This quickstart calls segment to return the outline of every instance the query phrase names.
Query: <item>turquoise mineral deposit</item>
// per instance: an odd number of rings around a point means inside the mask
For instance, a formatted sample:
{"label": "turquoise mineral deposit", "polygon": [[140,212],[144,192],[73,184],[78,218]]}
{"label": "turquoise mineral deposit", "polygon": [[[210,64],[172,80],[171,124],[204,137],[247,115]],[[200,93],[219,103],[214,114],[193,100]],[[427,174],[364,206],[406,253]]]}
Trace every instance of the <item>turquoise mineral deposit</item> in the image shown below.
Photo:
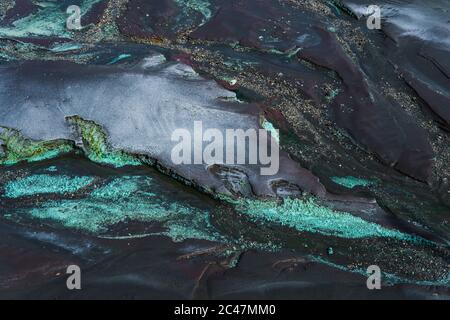
{"label": "turquoise mineral deposit", "polygon": [[345,187],[351,189],[357,186],[361,186],[366,187],[376,184],[375,182],[370,180],[349,176],[340,177],[334,176],[335,177],[331,177],[331,180],[336,183]]}
{"label": "turquoise mineral deposit", "polygon": [[396,230],[388,229],[374,223],[369,222],[348,213],[335,211],[327,207],[319,205],[314,199],[303,200],[303,199],[288,199],[281,204],[274,201],[252,200],[248,199],[234,200],[228,200],[236,205],[237,210],[253,218],[263,222],[266,221],[293,228],[300,231],[317,233],[345,238],[386,237],[408,240],[412,240],[413,238]]}
{"label": "turquoise mineral deposit", "polygon": [[[154,185],[150,177],[138,176],[124,176],[113,180],[102,187],[95,190],[82,199],[70,200],[54,200],[46,202],[40,207],[33,208],[30,212],[33,217],[43,219],[48,219],[58,222],[67,227],[77,229],[96,234],[104,234],[113,226],[121,222],[131,221],[152,222],[161,223],[167,230],[153,233],[167,235],[175,241],[180,241],[193,238],[214,241],[219,241],[223,239],[211,224],[209,220],[209,212],[186,204],[168,200],[157,193],[158,186]],[[45,184],[46,190],[56,192],[61,185],[61,180],[55,180],[56,187],[52,188]],[[45,179],[41,176],[36,176],[31,180],[38,183],[49,182],[52,180]],[[77,180],[70,180],[77,183],[73,188],[85,185],[89,180],[84,181],[84,184]],[[22,195],[25,191],[21,188],[20,191],[11,191],[10,195]],[[130,237],[139,237],[139,235],[126,235]],[[18,188],[13,189],[10,185],[10,190],[17,190]],[[66,178],[60,178],[66,183]],[[27,181],[27,186],[32,181]]]}
{"label": "turquoise mineral deposit", "polygon": [[54,175],[43,174],[39,175],[33,175],[8,182],[5,187],[5,196],[9,198],[16,198],[41,194],[46,194],[55,193],[62,194],[75,192],[89,185],[94,179],[91,177],[81,176],[83,177],[71,177],[63,175]]}

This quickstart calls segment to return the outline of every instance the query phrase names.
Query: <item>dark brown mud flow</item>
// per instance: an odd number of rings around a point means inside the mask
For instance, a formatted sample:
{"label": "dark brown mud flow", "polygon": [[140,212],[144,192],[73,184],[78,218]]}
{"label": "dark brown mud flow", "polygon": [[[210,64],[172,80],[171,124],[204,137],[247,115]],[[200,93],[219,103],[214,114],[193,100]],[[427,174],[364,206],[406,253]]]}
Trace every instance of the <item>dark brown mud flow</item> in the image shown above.
{"label": "dark brown mud flow", "polygon": [[[450,77],[450,5],[448,1],[379,1],[381,29],[367,28],[369,0],[318,1],[308,0],[66,0],[60,1],[2,0],[0,8],[0,298],[430,298],[448,298],[450,273]],[[182,129],[195,134],[198,123],[225,136],[227,130],[262,131],[265,135],[244,138],[245,162],[226,161],[180,164],[173,161],[176,131]],[[260,155],[263,143],[280,149],[278,164],[248,160],[252,145]],[[66,290],[66,267],[73,263],[83,268],[83,291]],[[368,291],[366,270],[371,264],[381,267],[383,291]],[[66,28],[67,8],[77,4],[81,13],[81,30],[70,30]],[[225,155],[233,140],[218,147]],[[189,141],[190,150],[197,150],[196,141]]]}

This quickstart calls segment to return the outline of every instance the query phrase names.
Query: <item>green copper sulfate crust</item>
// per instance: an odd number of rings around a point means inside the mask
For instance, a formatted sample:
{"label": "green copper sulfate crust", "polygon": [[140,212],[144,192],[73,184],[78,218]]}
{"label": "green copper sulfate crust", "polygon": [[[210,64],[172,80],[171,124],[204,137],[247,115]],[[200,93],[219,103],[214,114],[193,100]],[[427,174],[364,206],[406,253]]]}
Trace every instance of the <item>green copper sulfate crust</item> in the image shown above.
{"label": "green copper sulfate crust", "polygon": [[23,137],[19,131],[7,128],[0,132],[0,141],[3,141],[5,150],[3,156],[0,153],[0,165],[10,165],[15,164],[21,161],[27,161],[29,162],[40,161],[56,157],[62,154],[72,152],[74,151],[74,145],[69,141],[64,140],[42,141],[37,141]]}
{"label": "green copper sulfate crust", "polygon": [[131,57],[131,54],[120,54],[120,55],[113,59],[107,64],[110,65],[111,65],[121,61],[127,59]]}
{"label": "green copper sulfate crust", "polygon": [[345,187],[351,189],[357,186],[361,186],[366,187],[376,184],[375,182],[370,180],[349,176],[342,177],[334,176],[335,177],[331,177],[331,180],[336,183]]}
{"label": "green copper sulfate crust", "polygon": [[91,177],[71,177],[63,175],[54,175],[42,174],[40,175],[33,175],[23,178],[8,182],[5,187],[5,196],[9,198],[16,198],[41,194],[50,194],[52,193],[63,194],[75,192],[89,185],[94,179]]}
{"label": "green copper sulfate crust", "polygon": [[72,116],[65,119],[74,126],[82,138],[86,154],[89,159],[94,162],[112,165],[116,167],[121,167],[129,165],[141,165],[142,163],[134,156],[120,150],[115,150],[109,146],[107,136],[102,127],[94,122],[93,121],[85,120],[77,116]]}

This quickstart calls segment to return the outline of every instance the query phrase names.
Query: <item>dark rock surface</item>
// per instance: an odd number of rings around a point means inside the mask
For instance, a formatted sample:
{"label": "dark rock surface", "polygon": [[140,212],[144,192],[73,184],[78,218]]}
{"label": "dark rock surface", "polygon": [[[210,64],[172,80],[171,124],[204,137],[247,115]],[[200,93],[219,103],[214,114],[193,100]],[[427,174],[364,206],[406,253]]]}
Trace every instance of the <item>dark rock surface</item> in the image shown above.
{"label": "dark rock surface", "polygon": [[[447,0],[413,0],[379,1],[382,19],[381,30],[369,30],[366,26],[368,0],[317,1],[311,0],[76,0],[52,2],[17,0],[0,3],[0,143],[0,277],[0,298],[279,298],[448,298],[449,279],[450,203],[450,6]],[[170,134],[174,128],[191,125],[194,120],[203,120],[210,128],[261,128],[265,122],[279,129],[281,163],[278,175],[270,177],[259,176],[259,166],[174,166],[169,162]],[[42,176],[63,179],[74,176],[92,177],[94,182],[74,192],[45,194],[40,192],[15,199],[6,194],[11,183]],[[74,262],[86,269],[86,290],[79,294],[65,291],[65,266]],[[384,273],[384,291],[373,294],[365,288],[365,267],[378,263]],[[73,4],[81,6],[83,30],[65,30],[66,8]],[[119,177],[126,177],[125,182],[114,191],[124,192],[108,205],[95,193]],[[89,134],[74,131],[65,116],[78,116],[100,127]],[[129,176],[149,176],[160,186],[154,189],[128,183]],[[60,143],[70,149],[58,158],[42,149]],[[81,211],[91,212],[93,207],[99,213],[95,218],[85,214],[82,226],[71,224]],[[112,212],[127,215],[127,220],[101,220]],[[121,160],[139,167],[110,168]],[[109,230],[91,232],[98,223]],[[146,211],[152,205],[151,219],[139,210]],[[168,211],[168,203],[181,206]],[[201,212],[197,221],[191,210]],[[164,222],[157,214],[168,214]],[[152,199],[164,199],[164,205]]]}

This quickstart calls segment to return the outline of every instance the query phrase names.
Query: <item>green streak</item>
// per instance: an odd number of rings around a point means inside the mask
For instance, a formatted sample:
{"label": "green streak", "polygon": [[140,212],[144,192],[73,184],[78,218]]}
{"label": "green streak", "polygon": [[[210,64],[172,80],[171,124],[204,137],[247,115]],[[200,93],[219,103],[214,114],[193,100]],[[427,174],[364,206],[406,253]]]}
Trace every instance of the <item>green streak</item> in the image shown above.
{"label": "green streak", "polygon": [[121,61],[125,59],[127,59],[131,57],[131,54],[122,54],[112,60],[108,63],[106,64],[111,65]]}
{"label": "green streak", "polygon": [[351,176],[340,177],[334,176],[335,177],[331,177],[331,180],[337,184],[338,184],[351,189],[357,186],[362,186],[366,187],[371,186],[375,184],[375,183],[376,182],[365,179],[355,177]]}
{"label": "green streak", "polygon": [[[424,286],[445,286],[450,287],[450,272],[446,275],[440,279],[436,280],[413,280],[398,276],[394,274],[381,271],[382,275],[382,281],[388,284],[412,284]],[[359,268],[349,268],[345,266],[337,264],[322,257],[314,256],[310,255],[309,259],[318,263],[324,264],[339,270],[360,274],[366,277],[369,275],[366,270]]]}
{"label": "green streak", "polygon": [[59,44],[52,47],[50,50],[57,53],[70,51],[79,50],[82,48],[82,45],[75,43],[62,43],[64,44]]}
{"label": "green streak", "polygon": [[337,13],[338,17],[341,13],[345,13],[354,18],[358,19],[358,17],[347,7],[339,0],[331,0],[327,1],[327,3],[338,12]]}
{"label": "green streak", "polygon": [[297,55],[297,53],[302,49],[300,48],[296,47],[292,49],[290,49],[287,51],[283,52],[276,49],[271,49],[267,50],[267,52],[272,54],[281,55],[285,56],[290,59],[291,58]]}
{"label": "green streak", "polygon": [[74,152],[74,145],[69,141],[64,140],[42,141],[37,141],[23,137],[19,131],[12,129],[5,129],[0,132],[0,139],[4,142],[5,148],[4,155],[0,154],[0,165],[11,165],[23,161],[33,162],[53,158],[65,153]]}
{"label": "green streak", "polygon": [[87,157],[92,161],[99,163],[112,165],[116,167],[121,167],[129,165],[141,165],[141,162],[136,157],[121,150],[115,150],[109,146],[107,136],[102,127],[92,121],[85,120],[77,116],[72,116],[65,119],[74,126],[81,136]]}
{"label": "green streak", "polygon": [[413,237],[407,235],[395,230],[388,229],[374,223],[369,222],[348,213],[335,211],[329,208],[317,204],[315,200],[311,198],[306,200],[294,199],[285,199],[283,203],[279,204],[274,201],[269,201],[242,199],[237,200],[231,199],[225,199],[229,202],[233,203],[238,211],[258,220],[266,221],[284,226],[290,227],[302,232],[309,232],[346,238],[387,237],[405,240],[413,240]]}
{"label": "green streak", "polygon": [[89,185],[94,179],[90,177],[79,177],[59,176],[42,174],[40,175],[34,175],[8,182],[5,187],[5,196],[9,198],[18,198],[26,196],[30,196],[40,194],[48,194],[55,193],[62,194],[75,192]]}
{"label": "green streak", "polygon": [[294,48],[296,49],[292,49],[286,52],[287,57],[290,58],[291,58],[297,55],[297,53],[302,49],[300,48]]}
{"label": "green streak", "polygon": [[334,1],[327,1],[327,5],[328,3],[334,10],[337,16],[340,16],[341,15],[341,11],[340,11],[339,7],[336,6],[333,2]]}

